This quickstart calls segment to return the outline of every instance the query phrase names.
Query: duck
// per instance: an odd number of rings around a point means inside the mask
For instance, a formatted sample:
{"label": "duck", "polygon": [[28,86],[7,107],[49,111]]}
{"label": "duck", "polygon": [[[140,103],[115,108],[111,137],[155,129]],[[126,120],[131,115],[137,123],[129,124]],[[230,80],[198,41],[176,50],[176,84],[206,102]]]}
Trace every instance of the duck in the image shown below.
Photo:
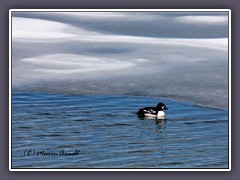
{"label": "duck", "polygon": [[168,109],[164,103],[160,102],[161,103],[158,103],[156,107],[146,107],[139,109],[137,113],[139,116],[140,117],[165,117],[165,112],[162,110],[168,110]]}

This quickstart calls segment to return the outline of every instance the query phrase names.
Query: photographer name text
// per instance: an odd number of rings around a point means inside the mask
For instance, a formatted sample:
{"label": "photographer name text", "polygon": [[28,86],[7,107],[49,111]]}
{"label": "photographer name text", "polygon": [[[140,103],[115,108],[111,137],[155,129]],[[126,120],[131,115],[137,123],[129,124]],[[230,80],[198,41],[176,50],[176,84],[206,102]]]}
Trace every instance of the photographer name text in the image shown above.
{"label": "photographer name text", "polygon": [[60,156],[64,157],[69,156],[78,156],[80,155],[80,151],[78,150],[73,151],[75,152],[68,152],[64,150],[61,150],[57,152],[54,152],[42,150],[28,149],[24,151],[24,156]]}

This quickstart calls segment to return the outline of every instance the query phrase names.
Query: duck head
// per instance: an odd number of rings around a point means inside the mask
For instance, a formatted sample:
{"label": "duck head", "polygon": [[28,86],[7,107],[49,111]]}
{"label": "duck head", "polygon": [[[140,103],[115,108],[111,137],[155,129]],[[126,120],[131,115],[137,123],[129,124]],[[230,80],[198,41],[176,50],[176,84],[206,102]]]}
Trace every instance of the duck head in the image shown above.
{"label": "duck head", "polygon": [[159,103],[158,104],[156,107],[157,110],[168,110],[165,104],[161,102]]}

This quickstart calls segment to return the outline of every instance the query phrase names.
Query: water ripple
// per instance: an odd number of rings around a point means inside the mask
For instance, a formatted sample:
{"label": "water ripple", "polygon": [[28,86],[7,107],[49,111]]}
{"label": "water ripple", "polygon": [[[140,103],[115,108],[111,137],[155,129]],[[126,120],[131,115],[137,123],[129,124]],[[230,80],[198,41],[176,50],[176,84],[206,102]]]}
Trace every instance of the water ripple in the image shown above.
{"label": "water ripple", "polygon": [[[228,112],[220,110],[196,106],[190,102],[176,101],[168,99],[121,95],[73,95],[26,93],[14,92],[12,98],[12,157],[13,167],[18,168],[127,168],[228,168]],[[138,118],[134,112],[139,108],[146,106],[153,106],[160,101],[164,101],[168,107],[167,116],[164,120],[146,119]],[[28,157],[23,155],[26,149],[32,149],[38,151],[43,150],[47,152],[58,152],[62,150],[71,152],[77,150],[81,151],[78,157],[67,157],[63,158],[55,157]]]}

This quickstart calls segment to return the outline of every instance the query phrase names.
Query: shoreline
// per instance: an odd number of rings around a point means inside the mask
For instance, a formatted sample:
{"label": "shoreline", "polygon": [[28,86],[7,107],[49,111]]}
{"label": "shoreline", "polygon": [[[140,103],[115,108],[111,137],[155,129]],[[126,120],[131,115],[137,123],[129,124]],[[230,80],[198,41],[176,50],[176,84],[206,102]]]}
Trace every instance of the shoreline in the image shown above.
{"label": "shoreline", "polygon": [[229,111],[228,106],[227,108],[221,107],[213,106],[206,104],[200,102],[192,101],[184,97],[172,96],[157,96],[153,95],[149,96],[142,94],[133,94],[114,92],[110,93],[106,93],[88,92],[63,92],[45,91],[40,91],[34,90],[36,91],[22,90],[14,90],[13,88],[12,93],[29,93],[29,94],[33,93],[44,94],[55,95],[59,95],[76,96],[87,95],[92,96],[90,95],[97,96],[128,96],[132,97],[151,98],[158,98],[165,99],[173,101],[183,102],[187,103],[191,103],[193,107],[198,107],[214,109],[216,110]]}

